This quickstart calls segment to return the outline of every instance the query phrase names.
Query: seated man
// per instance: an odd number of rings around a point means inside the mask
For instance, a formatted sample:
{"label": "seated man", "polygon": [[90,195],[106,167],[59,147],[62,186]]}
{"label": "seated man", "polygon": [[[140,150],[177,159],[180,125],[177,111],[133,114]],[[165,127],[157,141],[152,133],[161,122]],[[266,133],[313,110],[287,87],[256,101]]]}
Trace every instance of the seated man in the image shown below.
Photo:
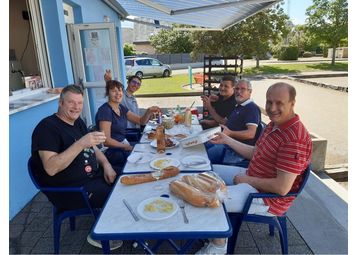
{"label": "seated man", "polygon": [[[102,208],[120,171],[115,171],[109,163],[104,154],[95,146],[106,140],[105,134],[98,132],[87,133],[87,128],[80,116],[83,105],[83,92],[82,88],[76,85],[69,85],[62,90],[58,104],[58,109],[57,113],[45,118],[38,124],[33,132],[32,139],[32,159],[38,171],[40,185],[47,187],[85,187],[92,208]],[[63,195],[57,194],[46,194],[50,201],[58,208],[64,210],[78,209],[86,207],[81,198],[63,193]],[[89,234],[87,240],[91,244],[101,248],[100,242],[95,242]],[[119,248],[123,242],[121,241],[111,242],[111,249]]]}
{"label": "seated man", "polygon": [[[261,119],[261,112],[259,107],[250,99],[252,91],[252,85],[247,79],[240,79],[235,86],[235,99],[237,103],[236,107],[228,117],[227,119],[219,116],[215,116],[215,121],[224,129],[223,132],[227,135],[243,143],[250,145],[254,145],[256,141],[254,140],[258,126],[260,125]],[[208,142],[206,144],[209,159],[214,164],[220,163],[220,158],[224,149],[229,147],[228,146],[219,144],[214,145]],[[245,158],[237,153],[232,153],[228,151],[225,156],[225,162],[234,163]]]}
{"label": "seated man", "polygon": [[[213,144],[226,144],[247,158],[251,159],[248,169],[232,166],[218,165],[214,165],[213,169],[225,182],[228,186],[227,188],[231,198],[225,201],[225,205],[228,212],[242,212],[249,194],[261,192],[278,194],[283,196],[290,192],[294,192],[298,190],[303,180],[302,175],[310,163],[312,151],[312,143],[310,135],[294,111],[295,100],[296,92],[294,87],[285,83],[276,83],[267,89],[266,98],[266,111],[271,121],[267,126],[255,146],[250,146],[234,140],[223,133],[217,133],[218,137],[211,140]],[[281,215],[287,211],[295,197],[287,197],[283,198],[272,198],[256,199],[252,204],[249,211],[250,214],[257,214],[270,216],[275,215]],[[195,254],[225,254],[227,250],[226,239],[217,238],[213,238],[211,242]]]}
{"label": "seated man", "polygon": [[211,95],[208,97],[202,94],[201,98],[204,103],[204,107],[208,110],[211,116],[207,117],[199,121],[202,126],[203,130],[220,125],[214,120],[218,118],[218,116],[224,118],[230,114],[234,110],[236,103],[234,92],[235,82],[236,82],[234,76],[228,75],[222,78],[220,83],[219,90],[220,93],[216,95]]}
{"label": "seated man", "polygon": [[[128,79],[127,84],[127,88],[123,92],[123,98],[120,104],[128,108],[129,110],[137,115],[139,115],[139,107],[135,96],[134,95],[135,92],[138,91],[141,85],[141,78],[137,76],[130,76]],[[112,80],[111,70],[106,70],[106,72],[104,76],[104,78],[106,82]],[[129,121],[127,121],[127,128],[139,128],[141,127],[137,124]]]}

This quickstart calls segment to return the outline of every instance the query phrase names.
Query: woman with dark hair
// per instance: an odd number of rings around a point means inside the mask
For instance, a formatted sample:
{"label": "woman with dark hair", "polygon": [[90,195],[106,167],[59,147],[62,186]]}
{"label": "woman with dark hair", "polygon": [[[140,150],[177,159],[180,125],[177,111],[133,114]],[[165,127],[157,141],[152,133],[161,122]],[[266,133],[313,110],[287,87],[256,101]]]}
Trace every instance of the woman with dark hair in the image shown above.
{"label": "woman with dark hair", "polygon": [[[115,80],[110,80],[106,82],[106,90],[105,95],[108,96],[108,102],[105,103],[99,108],[95,118],[96,124],[98,130],[103,130],[106,136],[106,141],[104,142],[104,146],[109,147],[119,147],[124,148],[126,152],[132,151],[133,146],[125,139],[125,130],[127,126],[127,120],[140,125],[145,125],[149,119],[150,115],[158,111],[158,107],[154,106],[150,107],[143,116],[139,116],[131,111],[126,107],[120,104],[122,100],[124,86],[119,82]],[[117,165],[121,159],[116,155],[115,151],[111,150],[104,153],[111,164]]]}

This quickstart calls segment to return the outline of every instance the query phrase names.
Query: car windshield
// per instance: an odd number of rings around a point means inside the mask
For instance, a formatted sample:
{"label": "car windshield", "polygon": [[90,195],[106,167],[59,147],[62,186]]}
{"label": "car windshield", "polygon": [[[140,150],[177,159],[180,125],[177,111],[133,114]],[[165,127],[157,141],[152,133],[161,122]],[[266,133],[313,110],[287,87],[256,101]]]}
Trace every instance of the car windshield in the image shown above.
{"label": "car windshield", "polygon": [[129,60],[125,60],[125,65],[131,65],[132,61],[131,59],[127,59]]}

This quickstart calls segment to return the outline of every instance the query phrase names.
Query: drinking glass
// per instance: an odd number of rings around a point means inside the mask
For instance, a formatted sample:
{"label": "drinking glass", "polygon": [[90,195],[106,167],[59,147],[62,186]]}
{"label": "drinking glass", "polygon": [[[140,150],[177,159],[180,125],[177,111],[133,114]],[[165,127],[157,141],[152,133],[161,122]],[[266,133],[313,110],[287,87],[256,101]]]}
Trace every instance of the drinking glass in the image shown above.
{"label": "drinking glass", "polygon": [[165,169],[152,169],[152,172],[151,173],[154,179],[155,178],[157,180],[156,183],[157,185],[152,188],[156,191],[162,190],[163,188],[163,186],[158,184],[159,179],[163,176],[164,172],[163,170]]}
{"label": "drinking glass", "polygon": [[[101,146],[100,150],[103,151],[107,149],[107,147],[105,147],[103,142],[101,142],[100,145]],[[105,134],[104,130],[100,130],[97,132],[100,132],[104,134]]]}

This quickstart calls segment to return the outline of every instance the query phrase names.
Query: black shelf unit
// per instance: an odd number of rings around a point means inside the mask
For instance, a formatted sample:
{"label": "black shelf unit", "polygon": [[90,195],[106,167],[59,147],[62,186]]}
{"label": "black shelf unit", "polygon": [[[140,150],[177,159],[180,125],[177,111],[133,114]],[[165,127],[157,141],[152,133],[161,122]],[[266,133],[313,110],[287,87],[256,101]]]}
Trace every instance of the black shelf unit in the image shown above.
{"label": "black shelf unit", "polygon": [[[220,83],[222,77],[226,75],[233,75],[235,78],[240,77],[242,80],[243,72],[243,55],[239,55],[241,56],[229,57],[208,56],[204,56],[204,63],[203,86],[203,95],[210,95],[212,91],[217,91],[219,90],[211,85],[214,84]],[[223,72],[218,70],[214,70],[214,68],[230,68],[230,69],[234,68],[234,73]],[[224,64],[228,62],[224,60],[235,60],[234,64]],[[223,61],[225,62],[222,64],[214,64],[213,61]]]}

